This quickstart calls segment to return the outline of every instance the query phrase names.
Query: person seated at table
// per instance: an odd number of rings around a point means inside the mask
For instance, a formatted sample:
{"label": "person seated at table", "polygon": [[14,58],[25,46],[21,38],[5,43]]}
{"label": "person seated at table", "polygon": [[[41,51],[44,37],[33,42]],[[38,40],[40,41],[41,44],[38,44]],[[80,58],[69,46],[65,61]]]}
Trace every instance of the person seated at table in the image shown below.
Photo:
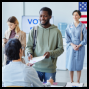
{"label": "person seated at table", "polygon": [[53,79],[49,79],[45,85],[41,82],[39,78],[37,73],[34,68],[26,65],[27,64],[22,63],[21,58],[23,54],[23,50],[21,44],[19,40],[15,38],[16,39],[10,39],[5,46],[5,53],[7,57],[7,59],[11,61],[9,64],[2,67],[2,80],[4,84],[4,87],[11,86],[18,86],[29,87],[33,86],[34,87],[42,87],[47,86],[47,87],[51,85],[52,83],[53,85]]}

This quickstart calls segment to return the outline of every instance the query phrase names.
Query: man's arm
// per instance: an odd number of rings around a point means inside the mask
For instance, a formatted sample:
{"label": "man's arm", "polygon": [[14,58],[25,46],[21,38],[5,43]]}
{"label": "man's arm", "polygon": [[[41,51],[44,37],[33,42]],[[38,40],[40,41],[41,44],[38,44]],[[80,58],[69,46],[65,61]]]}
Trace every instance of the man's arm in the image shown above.
{"label": "man's arm", "polygon": [[50,50],[49,52],[51,57],[56,58],[61,55],[64,51],[63,45],[63,41],[62,36],[60,30],[58,30],[57,39],[58,40],[57,44],[57,48],[54,50]]}
{"label": "man's arm", "polygon": [[33,56],[33,29],[29,32],[28,39],[26,45],[26,49],[27,55],[32,54]]}

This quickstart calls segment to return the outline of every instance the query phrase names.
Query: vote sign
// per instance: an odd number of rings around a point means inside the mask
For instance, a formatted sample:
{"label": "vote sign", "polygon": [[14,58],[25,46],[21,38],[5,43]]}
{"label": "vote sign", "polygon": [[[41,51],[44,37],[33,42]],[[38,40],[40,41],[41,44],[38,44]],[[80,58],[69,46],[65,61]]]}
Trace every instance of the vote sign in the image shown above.
{"label": "vote sign", "polygon": [[[40,21],[39,20],[39,16],[22,16],[22,25],[21,23],[22,27],[21,25],[22,28],[20,29],[27,33],[31,32],[30,31],[33,27],[34,26],[39,25]],[[53,15],[51,19],[50,18],[50,23],[53,24]]]}

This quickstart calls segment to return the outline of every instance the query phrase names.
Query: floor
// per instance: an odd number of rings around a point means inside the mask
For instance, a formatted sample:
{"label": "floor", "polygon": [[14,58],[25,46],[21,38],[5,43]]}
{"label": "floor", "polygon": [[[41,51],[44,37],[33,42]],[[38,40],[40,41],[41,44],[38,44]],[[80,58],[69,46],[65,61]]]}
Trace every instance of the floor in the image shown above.
{"label": "floor", "polygon": [[[57,70],[56,75],[56,82],[70,82],[70,80],[69,71],[67,70]],[[81,73],[80,83],[87,83],[87,69],[83,69]],[[74,82],[77,82],[77,72],[75,70],[74,75]]]}

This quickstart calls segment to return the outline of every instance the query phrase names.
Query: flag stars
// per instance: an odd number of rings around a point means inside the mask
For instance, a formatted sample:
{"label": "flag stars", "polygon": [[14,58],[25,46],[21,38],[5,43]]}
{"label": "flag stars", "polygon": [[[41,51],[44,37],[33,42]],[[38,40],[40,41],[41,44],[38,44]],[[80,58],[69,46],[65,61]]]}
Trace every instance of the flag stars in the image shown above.
{"label": "flag stars", "polygon": [[83,5],[86,6],[86,4]]}
{"label": "flag stars", "polygon": [[81,3],[80,6],[82,6]]}
{"label": "flag stars", "polygon": [[84,8],[84,6],[81,7]]}
{"label": "flag stars", "polygon": [[82,10],[82,8],[79,9]]}
{"label": "flag stars", "polygon": [[79,2],[79,10],[82,11],[87,11],[87,2]]}
{"label": "flag stars", "polygon": [[86,8],[83,9],[86,10]]}
{"label": "flag stars", "polygon": [[84,2],[81,3],[84,4]]}

